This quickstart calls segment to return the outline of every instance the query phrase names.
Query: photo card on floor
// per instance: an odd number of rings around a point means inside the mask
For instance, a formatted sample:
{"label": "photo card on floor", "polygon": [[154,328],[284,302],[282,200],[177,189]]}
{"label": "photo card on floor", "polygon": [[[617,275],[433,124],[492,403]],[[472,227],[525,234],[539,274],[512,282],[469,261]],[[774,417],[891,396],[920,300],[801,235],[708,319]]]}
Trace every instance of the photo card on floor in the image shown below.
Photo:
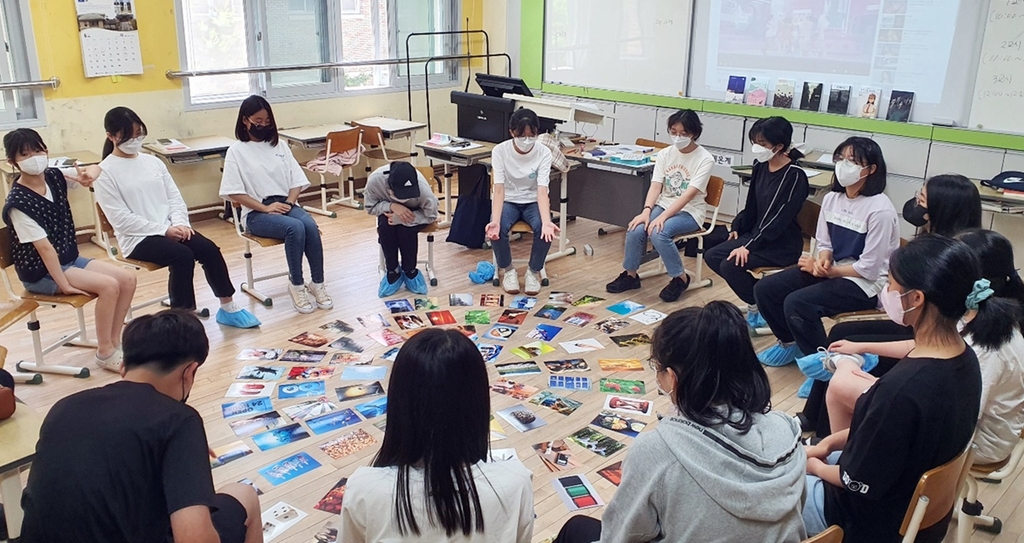
{"label": "photo card on floor", "polygon": [[[334,515],[340,515],[348,477],[338,481],[318,503],[313,508]],[[316,543],[323,543],[320,539],[316,539]]]}
{"label": "photo card on floor", "polygon": [[601,378],[598,383],[600,392],[620,394],[642,395],[646,393],[646,387],[644,381],[640,380],[635,380],[612,378]]}
{"label": "photo card on floor", "polygon": [[395,314],[414,311],[414,307],[408,299],[399,299],[397,300],[387,300],[384,302],[386,307],[391,314]]}
{"label": "photo card on floor", "polygon": [[546,390],[538,393],[529,400],[529,403],[545,407],[566,416],[571,414],[583,404],[583,403],[554,393]]}
{"label": "photo card on floor", "polygon": [[285,371],[285,367],[281,366],[244,366],[235,378],[239,380],[262,380],[271,381],[280,379],[283,375]]}
{"label": "photo card on floor", "polygon": [[558,478],[551,481],[556,493],[570,511],[602,506],[604,502],[585,475],[579,474]]}
{"label": "photo card on floor", "polygon": [[328,338],[320,334],[312,332],[304,332],[289,339],[288,341],[308,347],[315,348],[320,347],[329,343]]}
{"label": "photo card on floor", "polygon": [[353,332],[354,328],[343,320],[335,320],[320,326],[319,329],[331,334],[348,334]]}
{"label": "photo card on floor", "polygon": [[310,437],[309,433],[298,423],[294,423],[289,425],[284,426],[256,434],[252,436],[253,441],[261,451],[267,451],[282,446]]}
{"label": "photo card on floor", "polygon": [[464,317],[466,324],[475,325],[490,325],[490,313],[486,310],[467,310]]}
{"label": "photo card on floor", "polygon": [[249,416],[269,412],[273,410],[272,403],[270,398],[255,398],[246,400],[235,401],[222,404],[222,415],[224,419],[229,419],[244,416]]}
{"label": "photo card on floor", "polygon": [[635,438],[647,426],[646,422],[641,421],[610,411],[602,411],[591,422],[592,425],[617,432],[627,436]]}
{"label": "photo card on floor", "polygon": [[351,454],[377,443],[375,438],[362,429],[361,428],[321,444],[318,447],[333,460],[337,460]]}
{"label": "photo card on floor", "polygon": [[337,405],[332,402],[325,396],[319,398],[308,400],[289,406],[282,408],[285,414],[292,419],[298,421],[305,421],[309,419],[324,415],[337,409]]}
{"label": "photo card on floor", "polygon": [[567,359],[547,361],[543,362],[551,373],[578,372],[585,372],[591,369],[585,360],[581,358],[575,358],[571,359]]}
{"label": "photo card on floor", "polygon": [[519,431],[524,433],[541,427],[546,425],[547,423],[535,413],[524,405],[519,404],[500,410],[496,414],[508,422]]}
{"label": "photo card on floor", "polygon": [[319,435],[356,424],[362,421],[352,409],[346,408],[304,421],[315,435]]}
{"label": "photo card on floor", "polygon": [[281,362],[297,363],[318,364],[322,362],[328,351],[318,350],[291,349],[284,352],[281,357]]}
{"label": "photo card on floor", "polygon": [[545,467],[551,472],[555,472],[572,470],[581,466],[574,458],[565,440],[556,440],[543,442],[532,445],[532,447],[536,453],[541,459]]}
{"label": "photo card on floor", "polygon": [[243,438],[249,436],[261,431],[277,428],[285,425],[285,421],[278,411],[270,411],[270,412],[258,414],[248,418],[240,419],[235,419],[228,422],[229,426],[238,438]]}
{"label": "photo card on floor", "polygon": [[274,382],[243,382],[239,383],[232,383],[224,396],[228,398],[240,398],[271,397],[276,386],[278,384]]}
{"label": "photo card on floor", "polygon": [[303,451],[292,456],[283,459],[258,470],[258,473],[274,486],[282,484],[311,471],[322,465]]}
{"label": "photo card on floor", "polygon": [[340,387],[335,389],[339,401],[346,401],[359,399],[382,395],[384,394],[384,390],[380,381],[376,381],[368,384],[358,384]]}
{"label": "photo card on floor", "polygon": [[282,351],[281,349],[251,348],[242,349],[236,358],[236,360],[245,361],[273,361],[278,359]]}
{"label": "photo card on floor", "polygon": [[611,455],[623,449],[625,445],[618,441],[600,432],[589,427],[585,427],[570,435],[569,439],[590,451],[601,456],[606,457]]}
{"label": "photo card on floor", "polygon": [[263,539],[264,543],[268,543],[278,537],[291,527],[307,516],[307,514],[283,502],[279,502],[266,511],[262,513],[261,518],[263,529]]}
{"label": "photo card on floor", "polygon": [[278,387],[278,399],[288,399],[315,396],[326,396],[326,388],[325,381],[320,380],[298,383],[285,383]]}
{"label": "photo card on floor", "polygon": [[522,401],[526,400],[531,396],[540,390],[536,387],[532,386],[516,381],[505,378],[499,378],[490,385],[491,391],[500,394],[510,396],[515,399]]}

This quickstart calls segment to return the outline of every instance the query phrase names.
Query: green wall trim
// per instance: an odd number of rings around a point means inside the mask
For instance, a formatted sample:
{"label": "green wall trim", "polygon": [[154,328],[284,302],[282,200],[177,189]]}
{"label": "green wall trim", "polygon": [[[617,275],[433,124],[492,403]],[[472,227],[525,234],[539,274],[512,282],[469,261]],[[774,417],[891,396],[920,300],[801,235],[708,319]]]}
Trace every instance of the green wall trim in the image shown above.
{"label": "green wall trim", "polygon": [[530,88],[541,88],[543,75],[544,12],[544,0],[521,0],[520,47],[519,56],[519,77],[524,80]]}
{"label": "green wall trim", "polygon": [[1024,136],[1013,135],[954,128],[935,127],[933,137],[933,141],[961,144],[1019,151],[1024,151]]}
{"label": "green wall trim", "polygon": [[777,108],[711,101],[705,100],[703,104],[703,111],[707,112],[756,118],[762,118],[772,116],[781,116],[793,122],[819,127],[831,128],[923,139],[931,139],[933,127],[929,125],[902,123],[809,111],[781,109]]}
{"label": "green wall trim", "polygon": [[701,100],[682,97],[661,96],[583,87],[579,87],[547,83],[542,83],[541,90],[545,92],[562,95],[601,100],[635,104],[672,108],[701,110],[702,104]]}

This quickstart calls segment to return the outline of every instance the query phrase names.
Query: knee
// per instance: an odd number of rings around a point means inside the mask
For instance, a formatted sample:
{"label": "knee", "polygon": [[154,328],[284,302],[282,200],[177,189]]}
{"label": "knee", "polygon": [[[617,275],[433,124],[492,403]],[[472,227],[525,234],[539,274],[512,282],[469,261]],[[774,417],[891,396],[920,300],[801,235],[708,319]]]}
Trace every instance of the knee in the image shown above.
{"label": "knee", "polygon": [[666,234],[662,229],[650,236],[651,242],[655,247],[660,248],[675,250],[674,241],[671,235]]}
{"label": "knee", "polygon": [[219,489],[219,492],[229,495],[236,499],[245,509],[247,513],[247,526],[250,522],[259,521],[261,515],[260,508],[260,504],[257,492],[252,486],[242,483],[231,483]]}
{"label": "knee", "polygon": [[810,309],[812,305],[806,294],[796,291],[787,295],[783,303],[783,308],[786,315],[797,316],[804,318],[809,318],[814,317]]}
{"label": "knee", "polygon": [[626,236],[626,241],[627,245],[636,245],[645,244],[647,240],[646,230],[641,226],[627,231]]}
{"label": "knee", "polygon": [[103,297],[115,298],[119,296],[120,292],[120,281],[117,277],[109,276],[105,276],[96,282],[96,296]]}
{"label": "knee", "polygon": [[126,270],[120,274],[117,280],[120,293],[124,293],[133,294],[137,285],[137,275]]}

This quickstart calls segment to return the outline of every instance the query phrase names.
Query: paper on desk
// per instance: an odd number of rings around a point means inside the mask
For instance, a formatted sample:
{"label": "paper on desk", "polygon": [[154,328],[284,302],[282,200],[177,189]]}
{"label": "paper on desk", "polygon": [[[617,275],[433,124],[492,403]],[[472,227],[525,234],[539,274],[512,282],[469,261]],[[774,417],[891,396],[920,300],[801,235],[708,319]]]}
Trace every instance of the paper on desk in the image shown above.
{"label": "paper on desk", "polygon": [[814,177],[823,173],[822,171],[805,168],[802,168],[808,178]]}
{"label": "paper on desk", "polygon": [[463,151],[479,148],[483,147],[483,145],[476,143],[469,143],[468,145],[460,146],[451,146],[441,147],[441,149],[447,152],[457,153]]}
{"label": "paper on desk", "polygon": [[53,157],[49,159],[48,163],[48,167],[59,168],[73,167],[76,161],[75,160],[65,156],[61,156],[57,157]]}
{"label": "paper on desk", "polygon": [[623,155],[629,153],[646,153],[652,151],[654,147],[648,147],[636,145],[622,144],[618,145],[612,145],[600,146],[596,147],[608,155]]}

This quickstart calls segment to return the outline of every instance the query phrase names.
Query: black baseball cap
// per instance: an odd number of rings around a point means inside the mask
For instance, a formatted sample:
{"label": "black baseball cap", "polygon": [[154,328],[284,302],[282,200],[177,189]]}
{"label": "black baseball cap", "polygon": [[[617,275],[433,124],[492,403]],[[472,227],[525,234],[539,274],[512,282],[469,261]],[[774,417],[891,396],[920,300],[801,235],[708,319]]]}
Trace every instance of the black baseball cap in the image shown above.
{"label": "black baseball cap", "polygon": [[420,195],[420,190],[417,171],[412,165],[407,162],[392,162],[390,168],[387,180],[389,187],[397,198],[403,200],[418,198]]}

